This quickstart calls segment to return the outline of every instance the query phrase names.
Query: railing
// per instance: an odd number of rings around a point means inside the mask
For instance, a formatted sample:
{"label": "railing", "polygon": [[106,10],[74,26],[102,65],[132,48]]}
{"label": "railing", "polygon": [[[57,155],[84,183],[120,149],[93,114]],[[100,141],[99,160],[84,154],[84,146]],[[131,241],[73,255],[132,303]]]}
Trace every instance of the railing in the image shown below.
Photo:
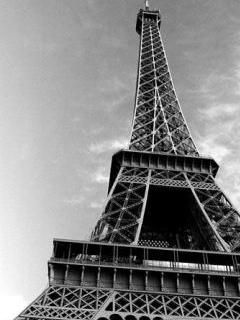
{"label": "railing", "polygon": [[86,257],[72,258],[66,259],[62,258],[58,258],[52,257],[49,262],[58,262],[66,264],[70,263],[71,264],[84,264],[102,266],[112,266],[116,267],[116,266],[128,268],[139,268],[143,269],[148,268],[154,270],[163,270],[167,269],[178,270],[193,271],[203,273],[207,273],[210,271],[221,274],[223,273],[232,274],[239,274],[239,271],[235,269],[233,265],[222,265],[204,264],[200,264],[183,262],[165,261],[160,261],[148,260],[138,261],[130,260],[125,259],[125,261],[121,260],[115,260],[100,259],[97,257],[88,257],[84,256]]}

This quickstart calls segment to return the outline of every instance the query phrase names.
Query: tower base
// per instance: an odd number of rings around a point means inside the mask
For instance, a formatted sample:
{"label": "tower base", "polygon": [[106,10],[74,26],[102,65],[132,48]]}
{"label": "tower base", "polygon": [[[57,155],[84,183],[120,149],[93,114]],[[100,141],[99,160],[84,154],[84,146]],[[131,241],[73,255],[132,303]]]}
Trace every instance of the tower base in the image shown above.
{"label": "tower base", "polygon": [[240,254],[159,248],[109,244],[79,241],[54,240],[54,254],[49,263],[49,287],[27,308],[15,320],[45,319],[64,320],[82,319],[87,320],[135,320],[186,319],[240,319],[240,296],[239,276]]}

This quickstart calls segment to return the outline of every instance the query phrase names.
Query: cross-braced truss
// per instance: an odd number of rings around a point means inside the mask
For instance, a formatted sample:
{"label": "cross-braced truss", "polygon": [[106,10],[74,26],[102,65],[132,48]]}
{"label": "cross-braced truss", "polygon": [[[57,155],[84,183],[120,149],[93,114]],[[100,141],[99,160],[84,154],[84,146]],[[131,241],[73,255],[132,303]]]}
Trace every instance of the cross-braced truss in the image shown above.
{"label": "cross-braced truss", "polygon": [[207,189],[196,189],[196,194],[198,198],[202,205],[203,209],[207,214],[212,224],[218,233],[227,244],[230,251],[239,251],[240,247],[240,221],[238,212],[233,208],[230,202],[221,190]]}
{"label": "cross-braced truss", "polygon": [[142,151],[165,152],[180,154],[199,155],[197,151],[181,110],[173,85],[160,33],[159,25],[160,17],[154,19],[150,19],[148,14],[143,13],[141,30],[140,55],[136,99],[131,139],[129,149]]}
{"label": "cross-braced truss", "polygon": [[126,293],[118,292],[113,298],[113,302],[105,310],[119,313],[123,313],[123,317],[127,314],[132,314],[139,315],[144,314],[154,318],[154,316],[165,316],[191,318],[191,317],[205,319],[240,319],[240,301],[234,299],[207,297],[174,296],[165,294],[154,294],[132,293]]}
{"label": "cross-braced truss", "polygon": [[89,320],[93,318],[97,311],[101,309],[111,294],[111,292],[106,290],[99,290],[86,288],[65,286],[50,286],[27,308],[16,318],[16,320],[31,319],[57,319],[61,320],[70,319],[80,319]]}
{"label": "cross-braced truss", "polygon": [[98,222],[93,235],[93,239],[96,240],[125,243],[130,243],[134,242],[140,217],[141,218],[147,195],[148,170],[143,170],[135,168],[128,170],[136,179],[135,181],[126,181],[122,178],[126,175],[126,169],[122,168],[119,173],[118,177],[109,195],[103,215]]}
{"label": "cross-braced truss", "polygon": [[157,317],[176,319],[184,317],[186,319],[211,319],[215,320],[219,319],[226,320],[240,319],[240,300],[228,297],[221,298],[217,297],[192,296],[150,293],[132,292],[103,290],[94,288],[87,288],[60,286],[52,286],[47,289],[27,308],[19,315],[16,320],[21,320],[40,319],[45,320],[49,319],[54,320],[98,320],[102,319],[115,320],[148,320],[152,319],[157,320],[162,319]]}
{"label": "cross-braced truss", "polygon": [[[167,239],[161,238],[157,239],[150,234],[146,237],[141,239],[141,230],[148,200],[150,186],[156,186],[160,188],[188,189],[191,193],[196,205],[192,207],[192,214],[205,240],[209,245],[212,250],[239,251],[240,245],[240,220],[238,212],[235,210],[227,198],[216,184],[214,179],[210,174],[188,173],[181,171],[176,171],[149,169],[128,167],[122,167],[111,190],[103,213],[92,236],[92,240],[128,243],[137,243],[144,245],[171,246]],[[161,197],[157,206],[161,207]],[[163,214],[168,214],[168,211]]]}

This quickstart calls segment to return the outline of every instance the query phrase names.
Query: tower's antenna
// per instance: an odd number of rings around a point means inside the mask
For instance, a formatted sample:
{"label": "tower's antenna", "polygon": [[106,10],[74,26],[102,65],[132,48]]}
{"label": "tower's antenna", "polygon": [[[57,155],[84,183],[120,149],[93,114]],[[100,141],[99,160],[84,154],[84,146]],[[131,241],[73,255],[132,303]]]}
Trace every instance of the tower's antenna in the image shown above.
{"label": "tower's antenna", "polygon": [[145,10],[149,10],[149,0],[145,0]]}

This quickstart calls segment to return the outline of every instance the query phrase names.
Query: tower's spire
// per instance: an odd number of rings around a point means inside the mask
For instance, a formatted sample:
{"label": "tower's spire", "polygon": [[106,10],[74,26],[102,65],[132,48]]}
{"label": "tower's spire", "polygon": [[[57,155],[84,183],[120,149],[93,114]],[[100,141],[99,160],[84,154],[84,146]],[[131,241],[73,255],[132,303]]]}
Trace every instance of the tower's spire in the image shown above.
{"label": "tower's spire", "polygon": [[149,10],[149,0],[145,0],[145,10]]}

